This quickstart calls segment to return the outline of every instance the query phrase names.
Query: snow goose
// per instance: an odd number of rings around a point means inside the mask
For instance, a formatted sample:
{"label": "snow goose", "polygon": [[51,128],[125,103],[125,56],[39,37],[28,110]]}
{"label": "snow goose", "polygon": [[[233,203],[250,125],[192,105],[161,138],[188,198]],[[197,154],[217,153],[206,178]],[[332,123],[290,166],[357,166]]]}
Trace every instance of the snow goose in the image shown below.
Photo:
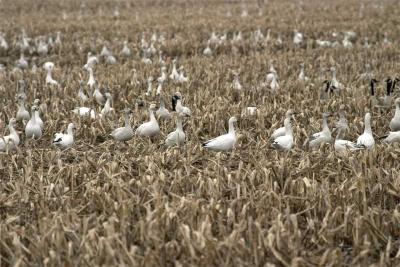
{"label": "snow goose", "polygon": [[152,76],[150,76],[147,80],[147,91],[145,95],[147,96],[151,96],[152,94],[153,88],[152,83],[154,80]]}
{"label": "snow goose", "polygon": [[101,115],[104,116],[108,114],[109,113],[114,110],[111,106],[112,97],[110,93],[106,92],[108,93],[105,93],[106,99],[107,99],[102,110],[101,111]]}
{"label": "snow goose", "polygon": [[124,127],[120,127],[112,131],[110,135],[114,140],[126,142],[133,138],[134,134],[133,130],[130,124],[130,114],[133,112],[129,109],[127,107],[124,111],[124,115],[125,125]]}
{"label": "snow goose", "polygon": [[94,89],[93,96],[98,104],[101,105],[103,105],[105,101],[105,99],[103,95],[100,91],[99,83],[96,81],[94,85],[95,91]]}
{"label": "snow goose", "polygon": [[236,117],[231,117],[229,120],[229,129],[227,134],[222,135],[210,140],[203,143],[202,145],[204,148],[216,151],[229,151],[233,149],[235,145],[237,139],[236,136],[234,125],[237,121]]}
{"label": "snow goose", "polygon": [[335,151],[340,152],[353,151],[363,149],[363,148],[359,146],[355,143],[351,141],[343,139],[345,134],[346,129],[342,128],[341,128],[334,129],[337,131],[337,135],[335,139],[334,146]]}
{"label": "snow goose", "polygon": [[391,131],[395,132],[400,131],[400,98],[396,98],[395,103],[396,108],[395,110],[395,114],[393,118],[391,120],[389,126]]}
{"label": "snow goose", "polygon": [[132,76],[130,82],[131,85],[139,85],[140,83],[137,76],[137,71],[136,69],[132,69]]}
{"label": "snow goose", "polygon": [[136,129],[136,134],[141,137],[151,137],[155,136],[160,133],[160,130],[159,125],[156,118],[154,114],[154,109],[155,111],[156,106],[155,104],[151,104],[149,110],[149,115],[150,119],[149,121],[142,124]]}
{"label": "snow goose", "polygon": [[18,109],[16,117],[17,122],[18,121],[22,121],[26,122],[30,119],[30,115],[28,111],[26,109],[25,104],[25,100],[20,96],[18,96],[17,99]]}
{"label": "snow goose", "polygon": [[97,57],[91,54],[91,52],[88,52],[88,55],[86,64],[84,66],[85,69],[92,68],[96,65],[99,61]]}
{"label": "snow goose", "polygon": [[177,80],[178,83],[184,83],[188,82],[189,78],[188,80],[188,77],[184,76],[183,66],[182,65],[179,69],[179,76]]}
{"label": "snow goose", "polygon": [[31,117],[27,124],[25,128],[25,134],[27,138],[40,139],[42,135],[42,129],[38,123],[36,119],[36,111],[38,111],[38,107],[35,105],[33,105],[31,109]]}
{"label": "snow goose", "polygon": [[296,30],[294,30],[293,42],[295,46],[300,46],[302,44],[303,40],[303,34]]}
{"label": "snow goose", "polygon": [[272,79],[270,83],[270,88],[272,92],[277,92],[275,91],[279,90],[280,87],[278,82],[277,80],[277,76],[275,71],[274,75],[275,74]]}
{"label": "snow goose", "polygon": [[114,65],[117,64],[117,60],[116,59],[113,55],[110,55],[106,57],[105,60],[106,64],[110,65]]}
{"label": "snow goose", "polygon": [[166,72],[166,68],[167,67],[163,66],[161,68],[161,76],[157,78],[157,81],[162,83],[166,82],[167,78]]}
{"label": "snow goose", "polygon": [[4,136],[0,138],[0,151],[7,151],[7,149],[10,150],[15,150],[19,144],[20,143],[20,139],[18,133],[15,129],[16,119],[12,118],[11,118],[8,125],[8,130],[9,128],[10,133],[8,136]]}
{"label": "snow goose", "polygon": [[328,125],[328,119],[331,115],[331,114],[326,112],[324,113],[323,114],[323,118],[322,131],[320,132],[315,133],[310,136],[309,147],[312,149],[318,148],[321,144],[328,143],[332,142],[332,139],[331,132]]}
{"label": "snow goose", "polygon": [[87,84],[90,88],[91,89],[92,89],[96,82],[95,78],[94,77],[94,73],[92,67],[87,67],[86,69],[89,73],[89,78]]}
{"label": "snow goose", "polygon": [[232,88],[236,91],[240,91],[242,90],[242,86],[239,79],[239,73],[235,72],[233,72],[234,78],[232,84]]}
{"label": "snow goose", "polygon": [[300,72],[298,78],[299,81],[302,82],[308,81],[309,79],[305,74],[305,72],[304,67],[305,67],[304,63],[300,63]]}
{"label": "snow goose", "polygon": [[70,148],[74,143],[74,133],[75,127],[73,123],[69,123],[68,125],[67,132],[66,134],[62,133],[56,133],[53,142],[53,144],[63,150]]}
{"label": "snow goose", "polygon": [[87,107],[77,107],[72,110],[73,113],[76,114],[81,117],[89,117],[94,120],[95,118],[96,120],[96,113],[94,109]]}
{"label": "snow goose", "polygon": [[182,105],[182,96],[180,92],[176,92],[172,98],[172,101],[173,111],[175,111],[178,113],[182,113],[187,116],[191,116],[191,110],[187,107]]}
{"label": "snow goose", "polygon": [[39,126],[40,126],[42,130],[44,125],[42,118],[41,120],[40,116],[39,108],[40,106],[40,101],[39,99],[35,99],[33,105],[37,106],[38,108],[35,112],[36,121]]}
{"label": "snow goose", "polygon": [[183,130],[182,122],[184,115],[184,114],[179,113],[177,117],[177,121],[176,123],[177,125],[176,130],[168,134],[166,140],[165,139],[165,144],[170,147],[175,146],[179,146],[184,144],[186,139],[186,136]]}
{"label": "snow goose", "polygon": [[337,80],[336,73],[336,69],[335,67],[331,67],[331,70],[330,68],[332,75],[331,84],[334,88],[339,90],[339,91],[343,89],[343,85]]}
{"label": "snow goose", "polygon": [[273,65],[273,60],[270,60],[269,63],[270,67],[269,68],[269,72],[266,77],[266,81],[267,83],[272,81],[276,75],[277,78],[277,73]]}
{"label": "snow goose", "polygon": [[124,41],[123,50],[122,48],[121,54],[122,56],[127,58],[131,56],[131,51],[129,47],[128,46],[128,41]]}
{"label": "snow goose", "polygon": [[164,100],[162,96],[160,96],[160,106],[158,110],[156,112],[157,117],[160,119],[165,119],[163,120],[170,119],[171,117],[171,115],[169,111],[165,108],[165,104]]}
{"label": "snow goose", "polygon": [[365,115],[364,122],[364,130],[363,134],[358,137],[357,141],[357,145],[360,146],[361,146],[369,150],[373,148],[374,148],[375,142],[374,138],[372,134],[371,123],[371,115],[370,113],[366,113]]}
{"label": "snow goose", "polygon": [[104,44],[101,51],[100,56],[101,56],[105,58],[106,58],[111,55],[111,53],[109,49],[107,47],[107,42],[105,43]]}
{"label": "snow goose", "polygon": [[203,54],[204,56],[208,56],[208,57],[212,56],[212,51],[210,47],[210,41],[207,42],[207,47],[203,50]]}
{"label": "snow goose", "polygon": [[47,55],[49,49],[48,48],[48,44],[46,44],[43,38],[40,38],[37,46],[37,51],[40,56],[42,56],[42,57]]}
{"label": "snow goose", "polygon": [[52,76],[52,71],[54,68],[54,63],[52,62],[48,62],[44,63],[43,67],[46,71],[46,81],[45,79],[46,84],[53,85],[58,85],[58,82],[53,79]]}
{"label": "snow goose", "polygon": [[247,107],[243,110],[242,115],[243,116],[253,116],[257,114],[258,108],[254,106],[250,106],[248,107]]}
{"label": "snow goose", "polygon": [[20,69],[27,69],[28,67],[28,61],[25,59],[24,54],[25,53],[21,52],[20,57],[16,62],[16,67]]}
{"label": "snow goose", "polygon": [[173,61],[173,67],[170,75],[169,78],[174,81],[178,81],[178,80],[180,76],[177,70],[177,69],[176,65],[177,61],[175,58]]}
{"label": "snow goose", "polygon": [[[286,129],[285,131],[285,126],[275,129],[271,136],[271,139],[275,140],[277,137],[285,135]],[[294,110],[290,109],[288,110],[287,110],[285,115],[285,119],[287,118],[291,118],[296,114],[297,114]]]}
{"label": "snow goose", "polygon": [[78,95],[79,99],[84,103],[85,102],[89,99],[85,92],[84,93],[83,85],[83,81],[80,81]]}
{"label": "snow goose", "polygon": [[285,133],[285,134],[274,139],[274,141],[272,143],[272,147],[276,149],[288,151],[291,150],[294,144],[293,132],[291,122],[291,117],[286,117],[284,121]]}

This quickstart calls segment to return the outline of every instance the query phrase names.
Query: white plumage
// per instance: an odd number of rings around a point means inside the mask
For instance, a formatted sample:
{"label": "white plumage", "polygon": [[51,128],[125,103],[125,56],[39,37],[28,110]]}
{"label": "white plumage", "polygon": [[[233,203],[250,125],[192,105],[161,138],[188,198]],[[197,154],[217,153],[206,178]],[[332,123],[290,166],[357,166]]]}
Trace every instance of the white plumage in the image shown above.
{"label": "white plumage", "polygon": [[130,124],[129,118],[131,113],[131,110],[129,109],[125,109],[124,112],[125,127],[120,127],[112,131],[110,135],[111,136],[116,140],[125,142],[131,140],[134,135],[133,129],[132,128]]}
{"label": "white plumage", "polygon": [[276,149],[288,151],[291,150],[294,144],[293,132],[291,122],[291,117],[286,117],[284,121],[285,133],[284,135],[278,137],[273,141],[272,146]]}
{"label": "white plumage", "polygon": [[160,130],[159,125],[155,117],[154,112],[156,106],[153,104],[151,104],[149,110],[149,115],[150,119],[149,121],[142,124],[136,129],[136,134],[141,137],[151,137],[155,136],[160,133]]}
{"label": "white plumage", "polygon": [[16,123],[16,119],[12,118],[11,118],[9,122],[8,126],[10,133],[8,136],[4,136],[1,138],[0,139],[0,151],[7,151],[7,147],[10,150],[15,150],[19,144],[20,143],[20,139],[18,134],[14,127]]}
{"label": "white plumage", "polygon": [[357,145],[360,146],[362,146],[369,150],[374,148],[375,142],[374,138],[372,134],[371,123],[371,115],[370,113],[366,113],[365,115],[364,122],[364,133],[358,137],[357,141]]}
{"label": "white plumage", "polygon": [[36,112],[34,112],[38,110],[38,107],[34,105],[33,105],[31,109],[31,117],[27,124],[25,128],[25,134],[27,138],[40,139],[42,135],[42,129],[38,123],[36,119]]}
{"label": "white plumage", "polygon": [[330,115],[329,113],[323,113],[323,121],[322,130],[323,131],[312,134],[310,137],[309,147],[312,149],[318,148],[321,144],[328,143],[332,142],[332,138],[330,129],[329,128],[327,120]]}
{"label": "white plumage", "polygon": [[211,150],[218,151],[229,151],[233,149],[235,145],[237,139],[236,136],[234,125],[237,121],[236,117],[231,117],[229,120],[229,129],[228,133],[217,137],[206,142],[202,144],[203,147]]}
{"label": "white plumage", "polygon": [[186,139],[186,136],[183,130],[182,121],[182,120],[184,116],[183,114],[178,114],[177,119],[177,125],[176,130],[168,134],[167,139],[166,137],[165,144],[168,146],[179,146],[184,144]]}
{"label": "white plumage", "polygon": [[68,126],[66,134],[62,133],[56,133],[53,142],[54,145],[64,150],[65,149],[70,148],[74,143],[74,132],[75,127],[73,123],[70,123]]}
{"label": "white plumage", "polygon": [[171,118],[171,114],[170,113],[165,107],[165,103],[163,97],[160,97],[160,106],[158,110],[156,112],[157,117],[160,119],[169,119]]}
{"label": "white plumage", "polygon": [[[285,135],[286,132],[285,127],[285,126],[275,129],[271,136],[271,139],[275,140],[277,137]],[[295,114],[296,114],[292,109],[288,109],[285,115],[285,120],[286,118],[290,118]]]}

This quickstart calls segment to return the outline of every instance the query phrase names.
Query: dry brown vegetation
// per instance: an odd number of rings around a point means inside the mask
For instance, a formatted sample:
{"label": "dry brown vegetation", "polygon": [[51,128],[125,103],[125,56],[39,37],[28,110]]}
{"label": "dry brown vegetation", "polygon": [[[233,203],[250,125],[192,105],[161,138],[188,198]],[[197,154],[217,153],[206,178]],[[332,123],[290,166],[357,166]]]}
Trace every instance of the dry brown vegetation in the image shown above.
{"label": "dry brown vegetation", "polygon": [[[1,76],[2,128],[16,112],[15,97],[17,80],[23,78],[27,81],[29,105],[37,97],[47,103],[44,135],[38,143],[24,140],[17,152],[0,154],[0,266],[344,266],[398,266],[400,262],[400,212],[399,147],[380,144],[371,152],[360,151],[339,157],[328,144],[317,151],[303,150],[303,143],[310,132],[320,129],[322,111],[336,111],[341,103],[346,105],[351,129],[349,139],[354,140],[363,129],[362,119],[368,107],[367,83],[356,78],[370,62],[378,79],[394,76],[399,69],[400,16],[394,1],[304,1],[301,5],[286,1],[267,1],[260,17],[255,2],[235,3],[216,1],[105,2],[88,0],[83,7],[79,1],[0,1],[1,29],[11,44],[24,27],[29,36],[54,34],[59,29],[62,33],[63,47],[38,60],[38,65],[50,60],[56,63],[55,78],[63,83],[60,90],[44,85],[44,70],[36,74],[11,72],[14,62],[20,55],[16,48],[2,53],[0,63],[6,64],[7,72]],[[87,75],[82,69],[88,51],[99,53],[105,39],[120,62],[115,66],[97,65],[95,73],[100,82],[110,85],[116,111],[132,106],[139,97],[151,103],[157,99],[144,97],[147,76],[159,77],[158,63],[149,66],[139,62],[139,41],[142,32],[165,32],[166,44],[162,47],[170,69],[171,59],[177,56],[191,82],[178,86],[170,82],[164,87],[167,97],[179,89],[194,114],[187,122],[185,129],[189,140],[183,148],[165,149],[162,135],[153,143],[135,137],[125,145],[104,138],[117,125],[120,114],[105,120],[81,120],[69,111],[79,104],[76,96],[81,75],[87,80]],[[281,125],[283,116],[289,107],[301,112],[294,121],[296,145],[294,151],[283,153],[271,149],[269,138],[273,128]],[[200,142],[225,132],[227,118],[233,115],[239,116],[239,141],[232,153],[212,153],[201,148]],[[327,101],[318,100],[322,82],[318,77],[319,68],[334,66],[338,68],[338,79],[349,89]],[[216,33],[242,31],[244,42],[235,49],[228,43],[213,50],[213,58],[203,57],[202,52],[213,29]],[[353,49],[335,48],[319,48],[312,44],[312,39],[329,39],[332,31],[353,30],[359,35]],[[78,126],[74,149],[61,152],[50,145],[53,135],[72,121]],[[274,60],[282,90],[276,94],[253,89],[264,79],[270,58]],[[269,27],[274,41],[280,32],[285,43],[282,48],[272,44],[265,47],[253,46],[249,33],[259,27],[265,33]],[[393,112],[374,112],[372,119],[375,136],[386,134]],[[239,71],[244,90],[238,103],[232,101],[232,70]],[[307,46],[299,49],[293,47],[292,38],[295,27],[307,36]],[[134,54],[133,58],[124,62],[117,56],[126,37]],[[297,83],[298,64],[304,61],[311,83]],[[259,113],[253,117],[240,117],[243,108],[250,105],[259,106]],[[136,125],[147,119],[147,109],[136,109],[132,121]],[[132,68],[137,69],[142,85],[132,86],[130,82]],[[387,32],[394,45],[387,47],[382,45],[383,31]],[[161,124],[165,135],[175,127],[173,122]],[[362,42],[367,35],[372,47],[363,49]],[[242,7],[247,7],[250,17],[240,18]],[[119,9],[119,19],[111,16],[116,5]],[[63,11],[70,17],[61,19]],[[225,17],[228,9],[233,17]]]}

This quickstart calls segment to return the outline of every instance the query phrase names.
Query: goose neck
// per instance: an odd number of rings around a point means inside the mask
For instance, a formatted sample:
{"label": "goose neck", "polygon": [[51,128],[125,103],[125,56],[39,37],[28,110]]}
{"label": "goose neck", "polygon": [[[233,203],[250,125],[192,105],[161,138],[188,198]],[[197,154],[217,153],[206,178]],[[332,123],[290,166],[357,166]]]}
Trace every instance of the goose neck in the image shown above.
{"label": "goose neck", "polygon": [[234,123],[231,121],[229,121],[229,134],[235,134],[235,132]]}
{"label": "goose neck", "polygon": [[371,123],[370,118],[365,118],[365,126],[364,133],[367,133],[372,134]]}
{"label": "goose neck", "polygon": [[125,113],[124,117],[125,123],[125,127],[130,127],[130,121],[129,118],[130,120],[130,115],[127,113]]}

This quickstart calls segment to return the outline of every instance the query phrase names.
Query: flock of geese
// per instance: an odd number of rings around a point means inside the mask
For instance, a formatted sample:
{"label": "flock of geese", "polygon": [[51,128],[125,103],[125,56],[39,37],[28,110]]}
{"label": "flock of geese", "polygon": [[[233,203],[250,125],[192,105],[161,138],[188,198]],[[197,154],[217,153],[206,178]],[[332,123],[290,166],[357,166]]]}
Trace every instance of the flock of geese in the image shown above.
{"label": "flock of geese", "polygon": [[[157,50],[157,44],[164,44],[165,36],[153,34],[149,43],[143,35],[139,45],[142,55],[141,62],[145,64],[152,64],[158,54],[158,62],[161,66],[160,75],[156,80],[158,84],[156,89],[152,86],[155,79],[151,76],[147,78],[147,89],[144,96],[151,96],[155,90],[159,100],[159,108],[154,104],[150,104],[149,109],[148,121],[134,128],[130,125],[130,118],[132,111],[128,108],[123,110],[124,118],[124,126],[115,129],[108,135],[116,141],[127,142],[136,136],[142,138],[148,138],[152,139],[161,133],[159,120],[170,120],[175,113],[176,121],[176,129],[165,137],[165,145],[169,147],[185,145],[186,135],[183,127],[185,118],[190,117],[192,113],[189,107],[183,105],[183,95],[178,91],[171,97],[172,107],[172,113],[165,107],[163,85],[167,80],[171,80],[177,84],[187,83],[190,79],[184,73],[183,66],[178,66],[177,58],[173,60],[170,75],[167,74],[166,62],[161,50]],[[82,104],[91,99],[103,107],[100,112],[83,105],[72,110],[77,116],[86,117],[93,119],[102,118],[111,112],[115,112],[112,106],[112,94],[107,88],[103,94],[94,73],[95,66],[101,62],[111,65],[119,63],[117,59],[108,47],[109,43],[105,42],[99,55],[88,53],[87,60],[83,68],[88,74],[87,86],[92,90],[88,96],[84,89],[85,84],[82,80],[77,95]],[[332,133],[328,125],[328,119],[333,115],[329,113],[323,113],[322,131],[310,135],[307,142],[310,149],[316,149],[323,144],[333,143],[336,151],[352,151],[364,149],[370,150],[374,148],[375,142],[371,127],[371,114],[366,112],[364,120],[364,133],[358,137],[355,142],[345,139],[345,132],[349,129],[345,115],[345,109],[342,105],[339,111],[340,117]],[[0,138],[0,151],[16,150],[20,143],[20,137],[16,127],[18,122],[22,122],[25,128],[25,139],[41,140],[45,124],[40,116],[40,99],[35,99],[29,113],[26,107],[27,98],[25,81],[20,79],[16,98],[18,107],[15,118],[11,118],[8,124],[9,134]],[[41,36],[35,39],[34,45],[29,44],[30,40],[24,30],[14,45],[21,51],[21,56],[15,63],[14,71],[27,71],[29,64],[23,53],[35,53],[43,57],[53,49],[62,45],[60,32],[57,33],[55,41],[50,37]],[[276,149],[288,151],[292,149],[295,143],[292,122],[297,113],[289,108],[284,119],[284,126],[274,131],[271,137],[271,146]],[[205,142],[201,145],[206,149],[218,151],[231,151],[235,146],[237,139],[235,128],[237,117],[231,117],[228,122],[229,128],[227,133]],[[376,97],[374,85],[378,82],[374,79],[369,65],[366,65],[366,72],[360,76],[364,79],[370,80],[371,96],[376,106],[390,107],[392,94],[398,78],[386,80],[388,90],[383,98]],[[387,143],[400,142],[400,99],[395,99],[396,112],[390,123],[391,132],[382,140]],[[74,145],[74,137],[75,123],[69,123],[66,133],[55,133],[53,144],[63,150],[70,148]],[[227,33],[219,36],[213,31],[202,54],[206,56],[213,56],[212,48],[227,42]],[[267,87],[274,92],[279,91],[278,74],[270,60],[270,68],[265,80],[259,87]],[[336,68],[331,68],[332,79],[323,81],[327,88],[322,92],[329,96],[345,88],[338,80],[336,76]],[[45,84],[51,87],[60,87],[60,83],[52,77],[52,73],[55,67],[54,62],[45,62],[42,67],[46,73]],[[258,29],[249,36],[257,43],[269,43],[271,38],[269,29],[266,36]],[[350,48],[355,36],[355,32],[344,32],[343,46]],[[293,44],[300,47],[304,42],[304,35],[295,29],[293,37]],[[234,78],[232,84],[233,90],[239,92],[243,90],[238,73],[234,72]],[[133,53],[125,40],[120,55],[128,59]],[[305,75],[305,66],[301,62],[298,80],[305,83],[311,79]],[[9,47],[4,34],[0,33],[0,48],[6,51]],[[233,34],[231,42],[236,44],[243,39],[241,31]],[[246,114],[252,115],[256,114],[257,107],[246,107]],[[317,40],[317,44],[324,47],[331,47],[336,46],[325,41]],[[131,84],[136,85],[140,84],[137,77],[137,73],[134,69]],[[35,62],[32,58],[32,73],[36,72],[37,67]],[[384,44],[390,44],[385,33]],[[281,42],[282,37],[278,36],[277,42]],[[0,71],[4,71],[5,67],[1,66]],[[331,136],[336,133],[335,139]]]}

